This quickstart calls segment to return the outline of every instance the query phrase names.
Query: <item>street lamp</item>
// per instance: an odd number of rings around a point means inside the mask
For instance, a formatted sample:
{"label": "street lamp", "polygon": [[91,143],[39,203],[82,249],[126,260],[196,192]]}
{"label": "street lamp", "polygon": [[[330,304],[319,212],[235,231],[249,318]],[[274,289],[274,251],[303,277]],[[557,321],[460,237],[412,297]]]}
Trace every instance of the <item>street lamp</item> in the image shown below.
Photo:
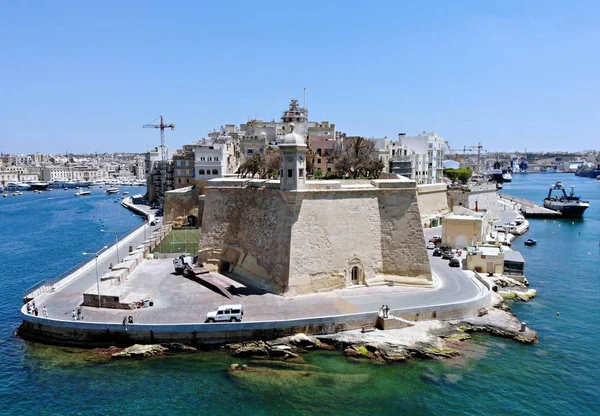
{"label": "street lamp", "polygon": [[98,271],[98,259],[99,253],[108,248],[108,246],[104,246],[104,247],[94,253],[83,252],[82,255],[87,256],[92,256],[92,254],[95,258],[95,270],[97,282],[98,298],[98,305],[99,309],[101,307],[100,286],[100,281]]}
{"label": "street lamp", "polygon": [[108,230],[101,229],[100,231],[103,232],[107,232],[114,233],[115,235],[116,250],[117,258],[117,263],[121,262],[120,261],[119,256],[118,237],[118,231]]}

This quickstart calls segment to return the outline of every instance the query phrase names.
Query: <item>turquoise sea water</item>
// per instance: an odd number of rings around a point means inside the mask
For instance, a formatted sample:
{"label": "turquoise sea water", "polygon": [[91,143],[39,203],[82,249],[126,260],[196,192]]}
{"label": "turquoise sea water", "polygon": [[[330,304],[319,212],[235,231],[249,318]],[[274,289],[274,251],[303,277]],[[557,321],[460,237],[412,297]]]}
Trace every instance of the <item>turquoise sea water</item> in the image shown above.
{"label": "turquoise sea water", "polygon": [[[0,414],[85,415],[173,414],[250,415],[301,415],[305,414],[334,415],[385,414],[448,415],[460,414],[575,415],[598,414],[600,407],[599,377],[600,347],[598,298],[600,294],[600,182],[571,175],[531,174],[515,176],[513,183],[505,185],[504,192],[541,202],[550,184],[559,179],[576,186],[577,193],[593,203],[582,221],[531,221],[531,231],[514,242],[526,259],[526,273],[533,287],[539,289],[539,296],[530,302],[513,304],[513,311],[539,333],[540,343],[531,346],[482,334],[465,344],[462,357],[444,361],[418,360],[396,365],[382,365],[371,362],[348,360],[336,352],[317,352],[304,355],[307,365],[297,369],[285,369],[248,362],[251,368],[260,368],[260,372],[231,375],[226,371],[229,364],[247,362],[219,352],[124,362],[104,362],[89,351],[27,343],[11,335],[19,325],[18,312],[23,291],[38,280],[52,277],[80,262],[81,251],[91,251],[111,242],[111,236],[97,231],[100,219],[112,229],[129,231],[142,221],[112,201],[114,197],[96,195],[84,200],[62,191],[41,195],[31,194],[0,199],[0,263],[1,267],[0,326]],[[538,246],[522,247],[522,241],[529,237],[538,239]]]}

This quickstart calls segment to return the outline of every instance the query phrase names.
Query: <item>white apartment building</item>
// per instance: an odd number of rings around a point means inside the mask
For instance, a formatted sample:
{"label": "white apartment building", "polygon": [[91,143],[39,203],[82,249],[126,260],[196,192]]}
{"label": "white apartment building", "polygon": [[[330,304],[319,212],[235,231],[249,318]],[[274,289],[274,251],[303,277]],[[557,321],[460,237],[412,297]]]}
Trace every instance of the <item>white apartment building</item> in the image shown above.
{"label": "white apartment building", "polygon": [[196,180],[207,180],[222,177],[228,173],[227,158],[228,154],[227,149],[227,143],[215,143],[212,138],[202,139],[202,143],[194,150],[195,158],[195,176]]}
{"label": "white apartment building", "polygon": [[416,136],[408,136],[404,133],[398,134],[398,145],[414,151],[412,171],[412,179],[419,183],[429,184],[443,182],[443,168],[442,164],[444,160],[445,140],[434,132],[429,133],[424,132]]}

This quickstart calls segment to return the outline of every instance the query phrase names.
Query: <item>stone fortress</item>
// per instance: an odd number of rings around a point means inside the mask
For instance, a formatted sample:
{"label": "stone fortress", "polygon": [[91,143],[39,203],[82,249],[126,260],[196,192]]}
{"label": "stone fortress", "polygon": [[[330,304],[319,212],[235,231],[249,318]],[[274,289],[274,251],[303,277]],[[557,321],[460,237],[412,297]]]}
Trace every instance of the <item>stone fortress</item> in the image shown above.
{"label": "stone fortress", "polygon": [[290,296],[319,292],[358,285],[373,286],[394,283],[412,285],[429,286],[433,284],[429,260],[425,246],[416,183],[405,178],[364,181],[306,181],[306,160],[307,146],[302,136],[295,132],[292,123],[290,133],[286,134],[279,146],[281,154],[280,180],[230,179],[212,179],[206,186],[199,254],[199,260],[212,270],[233,273],[242,281],[270,292]]}

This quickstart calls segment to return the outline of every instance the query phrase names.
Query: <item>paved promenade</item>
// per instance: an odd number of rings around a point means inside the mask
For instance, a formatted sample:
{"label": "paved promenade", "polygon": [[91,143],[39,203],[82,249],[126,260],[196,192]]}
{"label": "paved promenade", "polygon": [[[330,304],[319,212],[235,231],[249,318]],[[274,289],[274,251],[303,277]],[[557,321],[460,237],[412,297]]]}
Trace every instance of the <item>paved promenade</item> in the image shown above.
{"label": "paved promenade", "polygon": [[[85,322],[121,323],[124,315],[132,315],[136,323],[155,324],[203,323],[207,313],[224,304],[241,303],[245,308],[244,322],[281,320],[330,316],[368,312],[377,312],[382,304],[387,304],[394,310],[465,302],[482,296],[489,290],[474,277],[457,268],[449,268],[447,260],[430,256],[433,273],[436,277],[436,288],[400,287],[362,287],[342,289],[329,292],[288,298],[267,293],[235,296],[230,300],[180,275],[175,275],[171,259],[146,260],[135,270],[121,286],[125,292],[149,294],[154,300],[154,307],[131,310],[83,307]],[[95,269],[91,269],[54,292],[45,294],[35,299],[38,307],[46,306],[50,319],[71,320],[71,311],[82,303],[82,292],[96,283]],[[106,272],[111,261],[115,264],[116,258],[110,256],[99,261],[99,274]],[[140,234],[134,237],[131,243],[119,249],[123,256],[127,253],[129,245],[141,244],[144,236]]]}

